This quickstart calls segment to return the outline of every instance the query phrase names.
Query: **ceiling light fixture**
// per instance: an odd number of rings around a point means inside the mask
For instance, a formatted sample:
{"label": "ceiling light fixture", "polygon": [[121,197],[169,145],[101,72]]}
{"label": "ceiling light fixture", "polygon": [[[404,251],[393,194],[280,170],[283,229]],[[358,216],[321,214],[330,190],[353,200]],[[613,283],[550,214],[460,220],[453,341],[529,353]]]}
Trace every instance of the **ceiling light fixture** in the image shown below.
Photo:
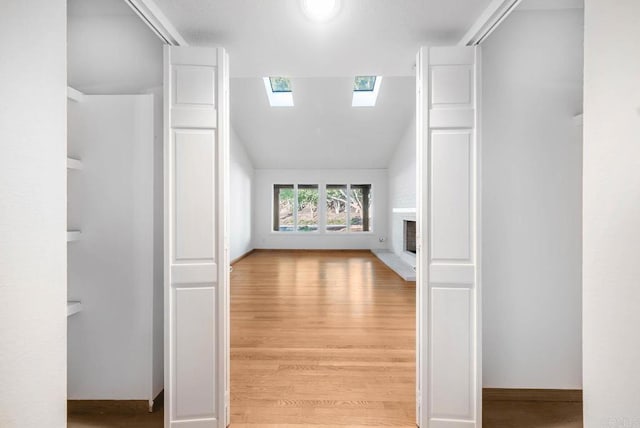
{"label": "ceiling light fixture", "polygon": [[326,22],[336,16],[340,7],[340,0],[300,0],[303,13],[311,20],[317,22]]}

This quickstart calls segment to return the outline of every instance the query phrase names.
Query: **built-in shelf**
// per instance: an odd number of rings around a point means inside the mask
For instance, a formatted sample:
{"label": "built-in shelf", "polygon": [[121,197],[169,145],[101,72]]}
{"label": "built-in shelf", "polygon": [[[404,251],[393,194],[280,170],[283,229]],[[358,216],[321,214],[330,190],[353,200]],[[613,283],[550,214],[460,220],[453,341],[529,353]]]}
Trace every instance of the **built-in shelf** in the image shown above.
{"label": "built-in shelf", "polygon": [[77,313],[81,311],[82,309],[82,305],[80,301],[67,301],[67,315],[68,317]]}
{"label": "built-in shelf", "polygon": [[83,169],[83,165],[81,161],[77,159],[67,157],[67,169],[76,170],[81,170]]}
{"label": "built-in shelf", "polygon": [[416,208],[393,208],[393,213],[416,214]]}
{"label": "built-in shelf", "polygon": [[77,230],[68,230],[67,233],[67,242],[72,242],[81,239],[81,231]]}
{"label": "built-in shelf", "polygon": [[73,88],[68,86],[67,89],[67,99],[76,102],[83,102],[84,100],[85,95],[81,92]]}
{"label": "built-in shelf", "polygon": [[576,126],[583,126],[583,114],[579,114],[575,116],[574,115],[573,119]]}

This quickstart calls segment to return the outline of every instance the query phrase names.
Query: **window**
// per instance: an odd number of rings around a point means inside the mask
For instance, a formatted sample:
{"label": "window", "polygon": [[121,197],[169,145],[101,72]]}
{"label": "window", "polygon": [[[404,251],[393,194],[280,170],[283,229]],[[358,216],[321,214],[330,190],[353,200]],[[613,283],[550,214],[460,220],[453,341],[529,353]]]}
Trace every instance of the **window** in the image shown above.
{"label": "window", "polygon": [[334,232],[347,232],[348,217],[347,214],[348,210],[347,203],[347,185],[334,185],[326,185],[326,230]]}
{"label": "window", "polygon": [[332,184],[326,186],[326,230],[330,232],[371,232],[372,214],[371,184],[362,184],[342,185]]}
{"label": "window", "polygon": [[273,232],[317,232],[321,231],[334,233],[359,232],[370,232],[372,228],[372,193],[370,184],[328,184],[325,188],[325,192],[321,194],[318,184],[275,184],[273,188]]}
{"label": "window", "polygon": [[290,232],[294,231],[303,232],[312,232],[318,230],[318,222],[319,216],[318,211],[319,193],[317,185],[304,185],[274,184],[273,215],[273,230],[279,232]]}
{"label": "window", "polygon": [[371,215],[371,185],[351,185],[350,188],[349,198],[350,204],[350,232],[357,232],[370,231]]}
{"label": "window", "polygon": [[291,81],[289,78],[276,76],[274,77],[264,77],[263,79],[265,88],[269,102],[271,107],[290,107],[294,106],[293,97],[293,93]]}
{"label": "window", "polygon": [[287,92],[292,92],[291,87],[291,83],[289,78],[281,77],[269,77],[272,92],[276,93]]}
{"label": "window", "polygon": [[379,92],[382,79],[382,76],[356,76],[354,80],[354,86],[352,102],[352,107],[372,107],[376,105],[377,97]]}
{"label": "window", "polygon": [[373,91],[375,86],[376,76],[356,76],[354,82],[354,91],[358,92],[361,91]]}
{"label": "window", "polygon": [[298,185],[297,194],[297,231],[303,232],[318,231],[318,206],[319,194],[317,185]]}
{"label": "window", "polygon": [[294,198],[295,190],[293,185],[274,185],[274,231],[293,231],[295,227],[294,208]]}

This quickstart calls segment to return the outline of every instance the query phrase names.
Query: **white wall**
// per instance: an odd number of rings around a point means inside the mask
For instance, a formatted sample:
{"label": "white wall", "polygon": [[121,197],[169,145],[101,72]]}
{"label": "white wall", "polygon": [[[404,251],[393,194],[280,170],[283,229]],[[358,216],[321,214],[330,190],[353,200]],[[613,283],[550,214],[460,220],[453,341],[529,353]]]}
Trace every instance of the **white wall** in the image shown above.
{"label": "white wall", "polygon": [[162,86],[162,42],[142,21],[123,0],[69,0],[68,41],[68,81],[70,85],[84,92],[94,94],[123,94],[146,93],[148,88]]}
{"label": "white wall", "polygon": [[[270,249],[373,249],[386,247],[386,242],[379,242],[380,237],[386,241],[387,235],[387,170],[383,169],[323,170],[276,170],[256,169],[255,177],[254,244],[255,248]],[[327,233],[323,231],[312,233],[274,232],[272,219],[273,207],[273,184],[319,184],[322,189],[325,184],[371,184],[373,196],[373,213],[372,232],[348,233]]]}
{"label": "white wall", "polygon": [[583,269],[584,285],[584,412],[586,428],[605,427],[623,428],[640,426],[640,377],[638,369],[640,358],[640,309],[640,264],[638,260],[640,253],[640,78],[640,56],[638,52],[640,4],[637,0],[585,0],[585,44],[584,209],[583,213],[584,259]]}
{"label": "white wall", "polygon": [[0,55],[2,59],[0,86],[0,289],[0,383],[0,426],[9,428],[66,427],[66,106],[66,2],[62,0],[4,0],[0,17],[0,36],[5,42],[0,45]]}
{"label": "white wall", "polygon": [[152,396],[155,397],[164,387],[164,162],[164,135],[163,118],[164,114],[163,93],[163,87],[153,88],[154,112],[153,122],[154,128],[153,159],[153,309],[152,320],[153,326],[152,351],[153,355]]}
{"label": "white wall", "polygon": [[85,102],[69,105],[69,154],[83,161],[84,170],[69,172],[68,217],[69,228],[82,230],[82,239],[68,244],[68,292],[70,300],[82,300],[83,311],[68,319],[68,395],[69,399],[151,399],[153,382],[154,224],[154,108],[152,95],[99,95],[85,97]]}
{"label": "white wall", "polygon": [[483,45],[482,233],[483,237],[483,379],[485,387],[516,388],[581,388],[581,138],[571,117],[582,110],[582,57],[583,19],[581,10],[556,11],[518,11],[512,14]]}
{"label": "white wall", "polygon": [[391,250],[412,266],[416,267],[416,256],[404,252],[404,219],[410,219],[415,220],[415,214],[393,213],[393,208],[416,208],[416,126],[414,114],[409,126],[402,137],[392,157],[388,167],[389,202],[388,206],[389,224],[389,235],[388,244]]}
{"label": "white wall", "polygon": [[254,170],[252,162],[246,150],[243,142],[232,127],[230,137],[230,199],[231,203],[230,210],[230,259],[233,260],[243,255],[253,249],[252,234],[253,201],[254,183]]}

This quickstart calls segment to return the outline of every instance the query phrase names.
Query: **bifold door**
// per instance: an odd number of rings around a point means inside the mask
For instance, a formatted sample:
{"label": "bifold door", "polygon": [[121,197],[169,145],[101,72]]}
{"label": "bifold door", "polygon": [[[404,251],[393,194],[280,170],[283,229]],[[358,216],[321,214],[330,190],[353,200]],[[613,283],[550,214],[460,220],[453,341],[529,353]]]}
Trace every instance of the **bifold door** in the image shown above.
{"label": "bifold door", "polygon": [[421,428],[469,428],[481,426],[481,327],[479,267],[479,168],[477,128],[478,106],[479,49],[472,47],[453,47],[449,48],[421,48],[417,58],[418,232],[418,339],[417,423]]}
{"label": "bifold door", "polygon": [[228,58],[223,48],[166,47],[164,53],[165,153],[165,426],[169,428],[219,428],[227,426],[229,393],[228,370],[229,341],[228,328],[228,213],[226,171],[228,164]]}

